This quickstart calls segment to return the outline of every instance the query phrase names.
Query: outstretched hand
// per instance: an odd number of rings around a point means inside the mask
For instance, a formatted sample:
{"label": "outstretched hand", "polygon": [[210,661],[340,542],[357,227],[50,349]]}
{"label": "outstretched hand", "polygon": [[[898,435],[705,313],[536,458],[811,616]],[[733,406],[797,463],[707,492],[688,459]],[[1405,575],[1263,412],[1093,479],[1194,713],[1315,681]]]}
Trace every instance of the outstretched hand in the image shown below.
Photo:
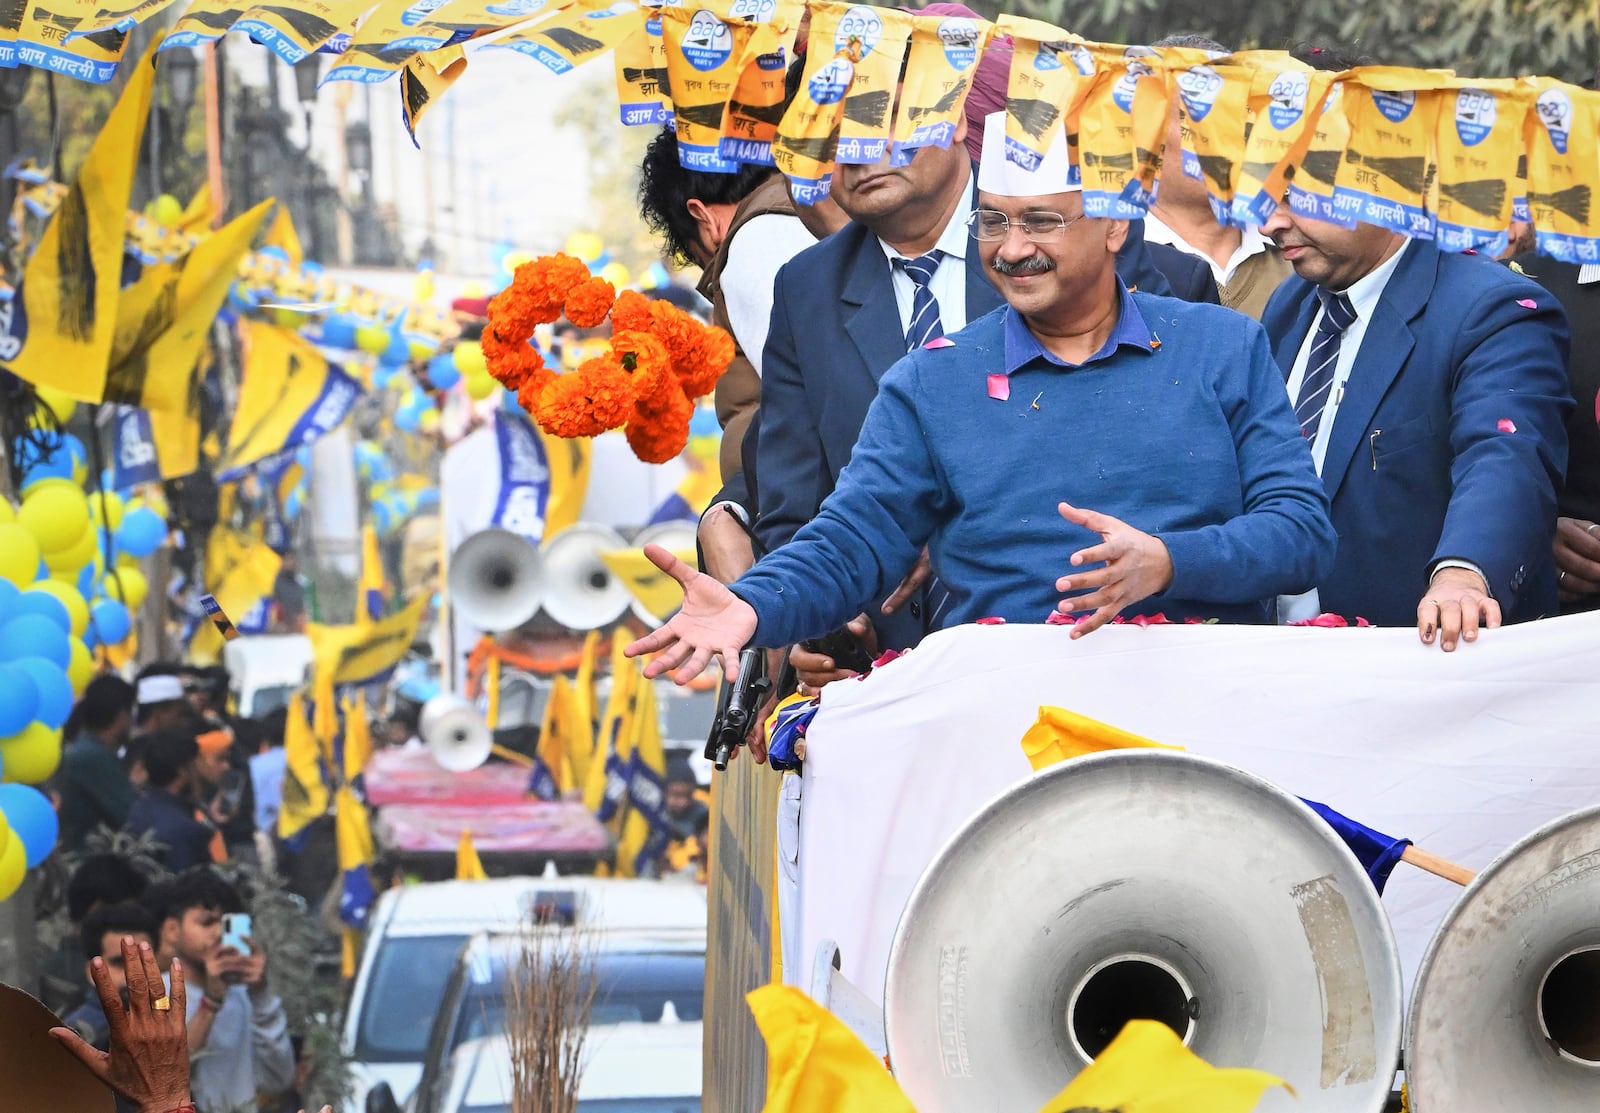
{"label": "outstretched hand", "polygon": [[186,997],[182,965],[175,959],[172,964],[170,992],[163,983],[159,966],[149,943],[123,937],[121,945],[127,979],[128,1003],[126,1009],[102,957],[92,960],[90,973],[106,1016],[109,1033],[109,1052],[99,1052],[74,1031],[63,1027],[52,1028],[49,1034],[60,1042],[102,1082],[128,1099],[140,1113],[161,1113],[178,1108],[189,1100],[189,1067],[186,1022]]}
{"label": "outstretched hand", "polygon": [[1086,572],[1075,572],[1056,581],[1056,588],[1063,592],[1093,588],[1088,594],[1060,601],[1057,608],[1063,613],[1090,610],[1094,613],[1074,627],[1070,636],[1076,639],[1104,625],[1126,607],[1166,589],[1173,579],[1173,564],[1164,542],[1111,516],[1061,502],[1057,509],[1064,519],[1101,535],[1102,543],[1075,552],[1069,560],[1074,567],[1103,561],[1103,566]]}
{"label": "outstretched hand", "polygon": [[653,653],[658,655],[644,667],[644,675],[651,680],[673,669],[675,683],[686,684],[704,670],[713,656],[720,658],[725,678],[730,682],[737,680],[739,652],[754,634],[758,620],[753,609],[719,582],[695,570],[662,546],[646,545],[643,552],[655,566],[678,581],[684,590],[684,603],[678,613],[663,626],[626,647],[625,652],[629,658]]}

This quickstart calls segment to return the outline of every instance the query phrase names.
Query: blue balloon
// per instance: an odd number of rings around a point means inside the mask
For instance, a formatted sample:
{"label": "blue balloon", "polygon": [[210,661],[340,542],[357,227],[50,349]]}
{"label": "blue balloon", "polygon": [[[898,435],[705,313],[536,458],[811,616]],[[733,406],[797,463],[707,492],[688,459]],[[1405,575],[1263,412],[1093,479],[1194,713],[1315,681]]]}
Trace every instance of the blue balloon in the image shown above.
{"label": "blue balloon", "polygon": [[19,588],[12,584],[7,580],[0,580],[0,624],[13,615],[12,609],[21,592]]}
{"label": "blue balloon", "polygon": [[71,465],[74,471],[78,468],[87,466],[88,460],[86,449],[80,440],[75,436],[68,434],[63,437],[64,446],[68,453]]}
{"label": "blue balloon", "polygon": [[452,388],[461,378],[461,373],[455,366],[454,361],[449,353],[440,353],[431,358],[427,366],[427,375],[432,387],[443,390]]}
{"label": "blue balloon", "polygon": [[[39,690],[28,672],[14,665],[0,665],[0,737],[9,737],[21,731],[39,715],[41,699]],[[68,681],[69,709],[70,710],[71,685]],[[65,679],[65,673],[59,669],[54,670]]]}
{"label": "blue balloon", "polygon": [[98,572],[95,561],[91,559],[83,568],[75,585],[79,593],[86,599],[92,599],[97,592]]}
{"label": "blue balloon", "polygon": [[147,507],[140,507],[124,515],[116,534],[116,544],[119,551],[140,558],[150,555],[160,546],[167,533],[166,521],[157,512]]}
{"label": "blue balloon", "polygon": [[16,448],[24,469],[23,491],[43,479],[52,478],[73,479],[73,458],[70,450],[66,449],[61,434],[39,433],[40,443],[24,438],[17,438]]}
{"label": "blue balloon", "polygon": [[[42,591],[30,591],[21,592],[19,597],[11,606],[7,617],[20,617],[24,615],[39,615],[47,618],[56,623],[62,631],[70,633],[71,627],[70,613],[64,603],[57,598]],[[0,732],[1,736],[15,732]]]}
{"label": "blue balloon", "polygon": [[59,825],[56,813],[48,798],[35,787],[18,784],[0,784],[0,809],[13,833],[22,839],[28,868],[34,868],[41,864],[54,848],[59,836]]}
{"label": "blue balloon", "polygon": [[379,360],[380,364],[395,367],[402,367],[409,363],[411,354],[409,346],[405,340],[399,336],[394,336],[387,347],[380,355]]}
{"label": "blue balloon", "polygon": [[416,432],[420,426],[420,414],[415,410],[409,407],[398,409],[394,416],[395,425],[402,430],[409,432]]}
{"label": "blue balloon", "polygon": [[[70,679],[63,668],[42,657],[22,657],[5,666],[0,667],[21,675],[35,688],[37,709],[33,717],[52,729],[58,729],[64,724],[73,707],[75,696]],[[12,678],[8,675],[0,682],[9,683]]]}
{"label": "blue balloon", "polygon": [[131,617],[127,608],[123,602],[108,598],[95,603],[91,611],[91,623],[90,628],[94,630],[101,641],[108,645],[117,645],[124,641],[131,631]]}
{"label": "blue balloon", "polygon": [[347,350],[357,349],[356,323],[350,316],[342,314],[336,314],[328,317],[322,322],[321,343],[328,347]]}
{"label": "blue balloon", "polygon": [[63,670],[70,664],[70,641],[68,633],[49,618],[34,613],[7,620],[0,628],[0,660],[14,661],[28,657],[42,657],[57,664]]}

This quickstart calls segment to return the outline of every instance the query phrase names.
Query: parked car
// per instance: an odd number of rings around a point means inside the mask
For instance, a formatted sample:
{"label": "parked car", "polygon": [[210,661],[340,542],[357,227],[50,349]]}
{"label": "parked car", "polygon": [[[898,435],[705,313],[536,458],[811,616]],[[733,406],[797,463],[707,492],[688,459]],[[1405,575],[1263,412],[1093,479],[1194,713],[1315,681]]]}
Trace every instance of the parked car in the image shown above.
{"label": "parked car", "polygon": [[598,931],[699,931],[703,940],[706,918],[705,892],[698,886],[673,882],[564,877],[518,877],[483,881],[445,882],[400,887],[382,894],[369,921],[367,941],[352,989],[341,1044],[351,1059],[354,1084],[346,1113],[362,1113],[373,1084],[383,1081],[401,1102],[412,1093],[421,1077],[425,1052],[438,1008],[462,947],[473,934],[486,931],[509,933],[532,918],[578,925]]}
{"label": "parked car", "polygon": [[[644,931],[604,930],[580,945],[592,949],[591,958],[595,990],[590,1015],[591,1025],[696,1023],[703,1019],[705,970],[705,931],[703,923],[692,929]],[[525,942],[516,936],[480,934],[466,943],[447,982],[424,1053],[421,1079],[407,1108],[412,1113],[443,1113],[447,1108],[445,1075],[457,1048],[472,1041],[505,1033],[511,973],[521,966]]]}
{"label": "parked car", "polygon": [[[583,1070],[579,1080],[577,1113],[700,1113],[702,1025],[697,1022],[647,1024],[630,1023],[591,1027],[587,1034]],[[500,1036],[471,1041],[457,1049],[446,1073],[442,1113],[511,1113],[511,1054],[505,1037]]]}

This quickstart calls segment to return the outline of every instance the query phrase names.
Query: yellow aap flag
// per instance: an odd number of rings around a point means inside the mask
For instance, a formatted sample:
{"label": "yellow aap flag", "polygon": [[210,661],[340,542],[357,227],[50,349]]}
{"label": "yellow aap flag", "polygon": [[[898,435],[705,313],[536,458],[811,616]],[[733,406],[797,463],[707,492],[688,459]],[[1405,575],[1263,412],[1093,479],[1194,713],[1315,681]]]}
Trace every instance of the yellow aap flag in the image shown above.
{"label": "yellow aap flag", "polygon": [[312,344],[295,333],[265,322],[242,321],[245,371],[238,403],[218,477],[222,481],[239,478],[246,468],[285,450],[294,448],[337,426],[345,417],[361,391],[359,385],[342,370],[330,364]]}
{"label": "yellow aap flag", "polygon": [[53,388],[84,402],[102,401],[115,329],[125,240],[126,214],[138,150],[150,104],[154,70],[148,53],[135,67],[128,84],[91,147],[77,177],[58,206],[23,271],[22,284],[12,305],[0,317],[0,364],[33,385]]}
{"label": "yellow aap flag", "polygon": [[[605,550],[599,554],[602,561],[628,588],[630,592],[646,610],[663,621],[683,604],[683,592],[681,586],[671,577],[656,567],[640,549]],[[696,554],[691,550],[680,550],[673,554],[691,566],[695,563]]]}
{"label": "yellow aap flag", "polygon": [[387,673],[398,664],[415,639],[430,597],[421,594],[402,610],[377,622],[342,626],[307,624],[307,632],[312,642],[315,666],[319,676],[330,677],[335,686],[365,683]]}

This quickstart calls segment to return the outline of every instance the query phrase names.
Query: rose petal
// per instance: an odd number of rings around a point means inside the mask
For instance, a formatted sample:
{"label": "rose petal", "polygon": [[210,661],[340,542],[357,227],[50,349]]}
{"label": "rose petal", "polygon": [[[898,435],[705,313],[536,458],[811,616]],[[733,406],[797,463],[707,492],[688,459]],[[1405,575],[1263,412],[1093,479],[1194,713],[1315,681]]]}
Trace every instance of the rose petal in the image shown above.
{"label": "rose petal", "polygon": [[1046,625],[1060,626],[1065,625],[1071,626],[1076,625],[1079,620],[1071,615],[1065,614],[1053,609],[1049,614],[1045,621]]}
{"label": "rose petal", "polygon": [[903,656],[903,652],[891,649],[885,651],[877,658],[873,662],[873,668],[878,668]]}
{"label": "rose petal", "polygon": [[1002,625],[1006,623],[1004,617],[990,616],[976,619],[974,624],[981,625]]}
{"label": "rose petal", "polygon": [[996,373],[987,375],[987,391],[990,398],[998,400],[1008,400],[1010,391],[1010,383],[1008,374]]}
{"label": "rose petal", "polygon": [[1500,432],[1513,434],[1517,432],[1517,428],[1514,422],[1508,418],[1501,418],[1497,423],[1497,428]]}
{"label": "rose petal", "polygon": [[1516,302],[1521,307],[1532,310],[1537,308],[1539,304],[1533,299],[1528,298],[1524,299],[1520,299]]}
{"label": "rose petal", "polygon": [[955,346],[953,341],[946,337],[940,336],[930,340],[922,346],[926,349],[938,349]]}

